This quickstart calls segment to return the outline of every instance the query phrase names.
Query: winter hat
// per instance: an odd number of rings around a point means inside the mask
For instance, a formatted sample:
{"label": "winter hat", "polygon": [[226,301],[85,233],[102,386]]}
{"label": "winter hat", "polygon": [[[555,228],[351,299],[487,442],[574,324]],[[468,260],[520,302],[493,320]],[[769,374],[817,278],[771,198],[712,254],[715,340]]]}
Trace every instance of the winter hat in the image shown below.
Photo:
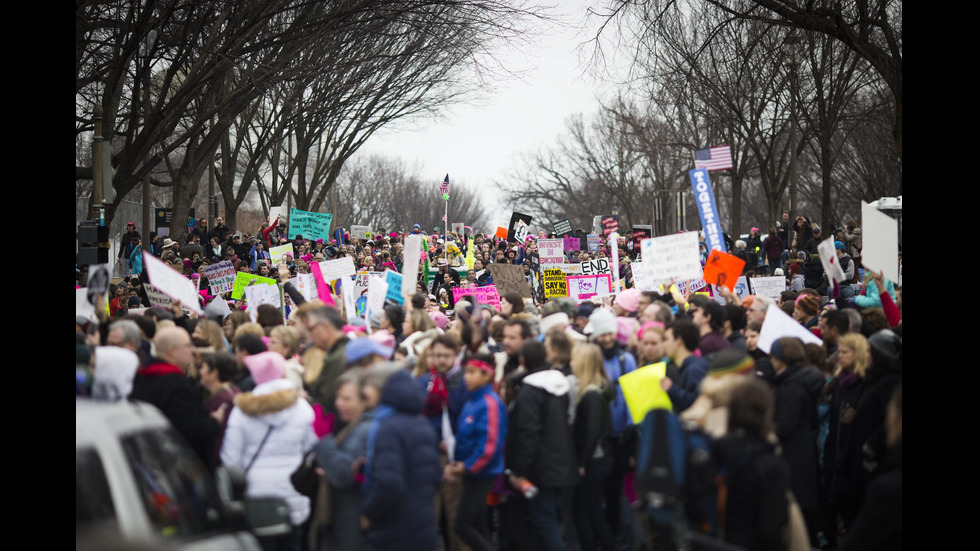
{"label": "winter hat", "polygon": [[892,360],[896,360],[902,355],[902,342],[898,335],[892,331],[887,329],[883,329],[873,334],[868,340],[873,356],[879,356]]}
{"label": "winter hat", "polygon": [[380,329],[381,321],[384,314],[384,310],[380,310],[372,313],[369,320],[369,324],[372,330]]}
{"label": "winter hat", "polygon": [[744,352],[733,349],[728,349],[717,352],[711,359],[708,369],[708,375],[716,377],[728,374],[745,374],[752,373],[754,369],[754,360]]}
{"label": "winter hat", "polygon": [[539,333],[546,336],[548,332],[557,327],[563,329],[569,325],[570,321],[569,316],[563,312],[557,312],[550,315],[543,317],[539,323]]}
{"label": "winter hat", "polygon": [[593,312],[589,318],[589,323],[586,329],[586,333],[591,332],[592,337],[597,337],[605,334],[618,332],[618,325],[615,314],[609,310],[600,309]]}
{"label": "winter hat", "polygon": [[433,310],[428,312],[428,316],[439,329],[444,330],[450,321],[448,317],[442,312],[437,310]]}
{"label": "winter hat", "polygon": [[803,294],[798,296],[795,303],[798,308],[808,315],[815,315],[818,313],[820,306],[820,299],[810,294]]}
{"label": "winter hat", "polygon": [[285,359],[280,353],[268,351],[244,357],[243,361],[250,372],[256,385],[283,378],[285,373]]}
{"label": "winter hat", "polygon": [[390,359],[392,353],[392,349],[384,346],[368,338],[357,338],[349,341],[345,347],[344,354],[347,364],[351,364],[357,362],[366,357],[373,354],[380,356],[385,359]]}
{"label": "winter hat", "polygon": [[773,275],[776,276],[784,276],[785,274],[782,268],[776,268],[775,270],[774,268]]}
{"label": "winter hat", "polygon": [[635,288],[630,288],[620,293],[615,299],[614,304],[618,305],[625,310],[631,313],[635,313],[637,311],[639,299],[642,292]]}
{"label": "winter hat", "polygon": [[841,241],[835,241],[834,244],[835,248],[839,250],[844,250],[845,248],[845,244]]}
{"label": "winter hat", "polygon": [[141,304],[139,297],[131,296],[128,300],[128,307],[131,308],[138,308],[142,305]]}
{"label": "winter hat", "polygon": [[396,348],[397,342],[394,335],[386,331],[376,331],[367,337],[367,338],[385,348],[393,350]]}
{"label": "winter hat", "polygon": [[638,323],[636,319],[627,317],[616,317],[617,327],[617,342],[623,347],[627,347],[633,334],[635,333]]}

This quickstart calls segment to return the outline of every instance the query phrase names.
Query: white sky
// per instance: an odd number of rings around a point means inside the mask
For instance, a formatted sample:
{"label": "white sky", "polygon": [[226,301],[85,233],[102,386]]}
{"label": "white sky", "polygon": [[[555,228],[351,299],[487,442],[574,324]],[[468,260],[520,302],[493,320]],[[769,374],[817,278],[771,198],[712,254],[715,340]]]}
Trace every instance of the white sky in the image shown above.
{"label": "white sky", "polygon": [[553,24],[540,31],[533,43],[500,53],[500,58],[512,70],[527,70],[520,77],[494,82],[495,91],[478,104],[458,105],[446,111],[442,120],[418,120],[381,131],[365,144],[361,152],[400,156],[411,165],[418,164],[424,176],[431,178],[433,186],[437,186],[448,171],[451,184],[480,190],[490,213],[490,222],[496,226],[506,226],[512,211],[503,205],[503,195],[495,192],[494,182],[504,182],[512,171],[520,165],[521,156],[554,144],[557,136],[563,132],[566,118],[577,113],[591,113],[597,110],[600,97],[606,97],[614,87],[612,83],[597,82],[580,62],[579,45],[593,36],[583,27],[588,5],[600,4],[600,0],[560,0],[553,12],[565,25]]}

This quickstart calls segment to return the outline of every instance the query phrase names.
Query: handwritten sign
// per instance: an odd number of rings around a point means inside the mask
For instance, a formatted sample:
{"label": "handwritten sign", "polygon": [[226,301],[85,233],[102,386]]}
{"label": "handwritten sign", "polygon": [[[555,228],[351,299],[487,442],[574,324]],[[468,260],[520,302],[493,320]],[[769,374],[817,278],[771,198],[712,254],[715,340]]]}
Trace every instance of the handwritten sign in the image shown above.
{"label": "handwritten sign", "polygon": [[342,257],[334,260],[324,261],[319,263],[321,273],[325,281],[330,282],[345,277],[351,277],[355,275],[356,271],[352,257]]}
{"label": "handwritten sign", "polygon": [[[479,287],[461,288],[459,287],[453,288],[453,295],[454,303],[463,300],[469,300],[477,303],[488,304],[499,310],[500,304],[500,296],[495,285],[490,285]],[[468,299],[465,297],[471,297],[472,299]]]}
{"label": "handwritten sign", "polygon": [[276,265],[284,261],[284,257],[288,255],[295,258],[292,243],[287,243],[286,245],[270,247],[269,252],[272,264]]}
{"label": "handwritten sign", "polygon": [[304,298],[308,302],[318,298],[318,291],[316,282],[312,274],[297,274],[296,278],[291,278],[289,281],[300,293]]}
{"label": "handwritten sign", "polygon": [[704,278],[707,283],[714,285],[722,286],[734,291],[734,285],[741,274],[745,265],[745,261],[732,254],[715,249],[712,249],[704,266]]}
{"label": "handwritten sign", "polygon": [[404,304],[404,298],[402,295],[402,282],[403,278],[402,274],[387,269],[384,273],[387,286],[385,300],[391,300],[399,304]]}
{"label": "handwritten sign", "polygon": [[237,272],[232,291],[232,298],[236,299],[240,299],[244,297],[244,290],[247,286],[256,285],[276,285],[277,283],[274,279],[262,277],[254,274],[250,274],[243,272]]}
{"label": "handwritten sign", "polygon": [[564,249],[567,251],[577,251],[581,249],[581,239],[572,237],[564,237],[563,240]]}
{"label": "handwritten sign", "polygon": [[589,300],[595,297],[607,296],[611,294],[611,276],[608,274],[600,274],[598,275],[576,275],[567,277],[567,284],[568,296],[577,301],[582,301]]}
{"label": "handwritten sign", "polygon": [[702,273],[698,243],[698,234],[694,232],[686,232],[643,240],[641,244],[641,251],[643,262],[644,275],[643,279],[646,286],[669,285],[672,281],[678,282],[701,278]]}
{"label": "handwritten sign", "polygon": [[786,279],[782,276],[771,276],[767,277],[756,277],[750,278],[751,288],[755,295],[769,298],[773,300],[778,300],[782,292],[786,290]]}
{"label": "handwritten sign", "polygon": [[562,236],[566,236],[572,234],[572,227],[569,219],[566,218],[552,223],[555,235]]}
{"label": "handwritten sign", "polygon": [[288,236],[290,239],[294,238],[298,235],[302,235],[304,238],[313,240],[322,239],[326,242],[330,239],[330,227],[332,220],[333,214],[329,213],[320,213],[305,211],[294,208],[290,210],[288,232]]}
{"label": "handwritten sign", "polygon": [[371,234],[370,227],[365,225],[352,225],[350,231],[351,239],[366,240],[371,238]]}
{"label": "handwritten sign", "polygon": [[559,269],[545,269],[543,275],[543,280],[544,294],[546,299],[562,297],[568,296],[568,290],[565,272]]}
{"label": "handwritten sign", "polygon": [[538,247],[539,263],[542,269],[550,268],[557,264],[562,264],[566,262],[566,258],[564,252],[564,247],[562,239],[539,239],[537,243]]}
{"label": "handwritten sign", "polygon": [[227,292],[232,291],[237,272],[236,272],[233,264],[229,261],[224,261],[217,264],[208,265],[203,268],[204,274],[207,277],[211,294],[216,295]]}
{"label": "handwritten sign", "polygon": [[265,285],[249,286],[244,289],[244,293],[248,306],[248,311],[251,321],[256,321],[258,308],[260,305],[267,304],[271,305],[277,308],[281,308],[281,296],[278,286]]}
{"label": "handwritten sign", "polygon": [[506,264],[494,263],[489,265],[489,269],[494,282],[498,290],[502,295],[511,292],[517,292],[524,298],[531,298],[531,289],[525,277],[521,266]]}
{"label": "handwritten sign", "polygon": [[173,301],[170,297],[150,284],[146,284],[144,287],[151,306],[162,308],[168,310],[172,307]]}

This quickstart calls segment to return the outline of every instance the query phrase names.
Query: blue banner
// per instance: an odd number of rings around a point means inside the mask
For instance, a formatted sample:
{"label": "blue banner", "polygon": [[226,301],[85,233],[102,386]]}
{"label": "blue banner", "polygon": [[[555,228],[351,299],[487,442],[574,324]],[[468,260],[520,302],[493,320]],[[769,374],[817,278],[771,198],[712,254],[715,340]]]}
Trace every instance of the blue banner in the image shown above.
{"label": "blue banner", "polygon": [[715,249],[727,253],[719,217],[707,169],[690,169],[689,174],[708,249]]}
{"label": "blue banner", "polygon": [[330,240],[330,227],[333,215],[330,213],[320,213],[304,211],[298,209],[292,208],[289,215],[288,237],[292,239],[299,235],[311,240],[322,239],[326,242]]}

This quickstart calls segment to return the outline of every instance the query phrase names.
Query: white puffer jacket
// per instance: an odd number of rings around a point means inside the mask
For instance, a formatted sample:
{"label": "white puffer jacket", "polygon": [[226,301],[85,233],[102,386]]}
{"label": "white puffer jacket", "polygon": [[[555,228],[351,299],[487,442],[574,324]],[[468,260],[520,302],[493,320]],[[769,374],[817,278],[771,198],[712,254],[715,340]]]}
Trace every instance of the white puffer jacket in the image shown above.
{"label": "white puffer jacket", "polygon": [[[310,514],[310,500],[294,490],[289,477],[301,463],[304,454],[318,442],[313,429],[314,412],[307,402],[298,398],[298,390],[288,379],[278,379],[257,385],[253,392],[240,394],[235,399],[235,407],[230,413],[221,452],[223,464],[244,469],[255,459],[247,475],[247,495],[258,497],[283,497],[289,505],[292,525],[300,525]],[[261,451],[259,447],[271,425],[273,427]]]}

